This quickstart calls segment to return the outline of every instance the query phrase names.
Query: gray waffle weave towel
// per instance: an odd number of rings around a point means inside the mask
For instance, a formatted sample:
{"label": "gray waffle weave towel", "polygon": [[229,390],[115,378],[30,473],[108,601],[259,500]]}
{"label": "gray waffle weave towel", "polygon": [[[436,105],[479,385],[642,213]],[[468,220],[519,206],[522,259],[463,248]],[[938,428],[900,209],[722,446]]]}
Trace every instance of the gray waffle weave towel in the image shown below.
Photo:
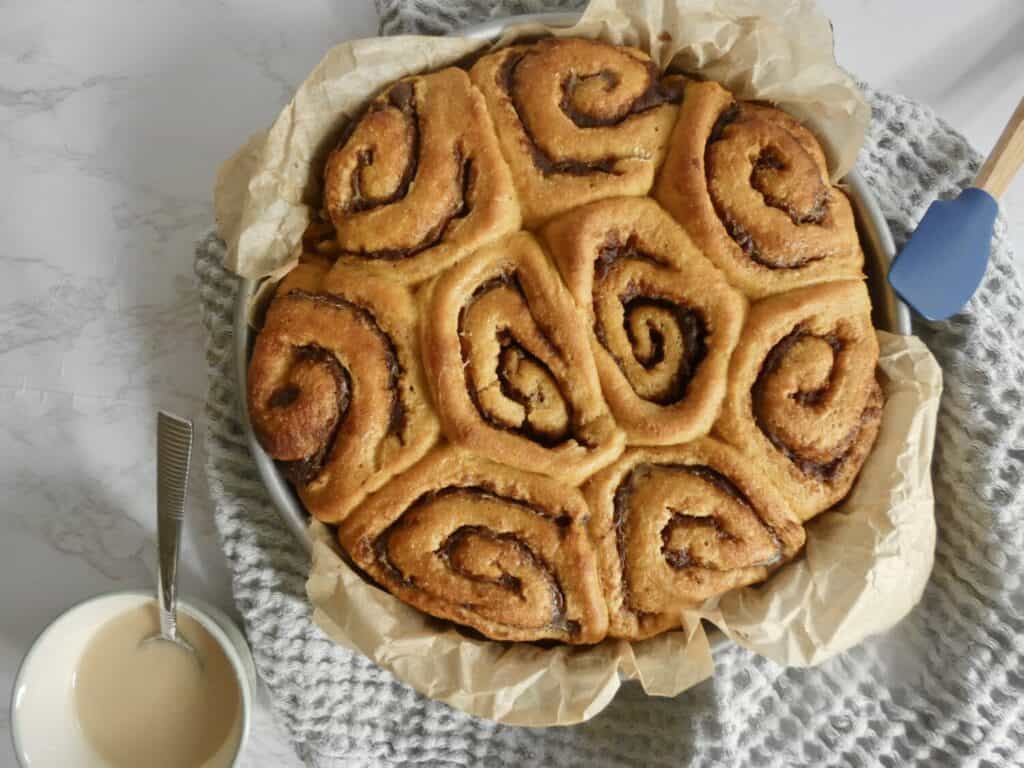
{"label": "gray waffle weave towel", "polygon": [[[798,765],[1024,765],[1024,502],[1024,333],[1022,281],[1000,220],[986,281],[966,312],[949,322],[916,326],[946,371],[934,466],[939,536],[934,574],[919,607],[893,631],[813,670],[784,669],[733,646],[717,654],[715,678],[673,700],[649,698],[635,685],[626,684],[612,704],[591,722],[577,727],[545,730],[508,727],[478,720],[422,697],[361,657],[330,643],[312,623],[304,592],[306,561],[275,513],[250,460],[236,415],[231,316],[237,280],[222,268],[223,246],[212,236],[199,246],[195,263],[208,335],[207,470],[223,547],[233,573],[233,588],[260,673],[272,692],[275,709],[304,760],[315,766],[396,765]],[[935,196],[953,196],[974,177],[980,160],[963,139],[926,108],[898,96],[867,90],[874,116],[858,165],[876,194],[899,245]],[[541,1],[504,3],[378,0],[383,32],[418,31],[438,33],[491,16],[544,9]]]}

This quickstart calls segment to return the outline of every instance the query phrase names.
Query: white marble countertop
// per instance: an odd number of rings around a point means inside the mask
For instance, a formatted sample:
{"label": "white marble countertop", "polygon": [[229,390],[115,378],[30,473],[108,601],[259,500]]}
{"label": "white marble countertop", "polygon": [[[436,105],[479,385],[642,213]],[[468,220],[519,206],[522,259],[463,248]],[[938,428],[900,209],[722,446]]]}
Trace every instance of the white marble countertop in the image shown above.
{"label": "white marble countertop", "polygon": [[[206,387],[204,342],[192,272],[192,245],[212,226],[211,191],[216,166],[251,132],[268,124],[324,50],[337,41],[375,34],[376,19],[370,0],[176,2],[169,0],[38,1],[0,4],[0,259],[5,277],[0,288],[0,765],[14,764],[8,733],[8,696],[18,662],[37,633],[59,612],[93,594],[149,584],[154,570],[154,413],[160,407],[200,419]],[[988,152],[1024,90],[1024,5],[1017,0],[905,0],[823,1],[834,22],[839,62],[869,82],[930,104],[980,150]],[[224,607],[231,606],[229,577],[215,535],[199,450],[195,460],[181,589]],[[283,766],[289,749],[264,711],[257,719],[257,748],[249,751],[249,764]],[[1003,201],[1019,254],[1024,244],[1024,179],[1018,179]]]}

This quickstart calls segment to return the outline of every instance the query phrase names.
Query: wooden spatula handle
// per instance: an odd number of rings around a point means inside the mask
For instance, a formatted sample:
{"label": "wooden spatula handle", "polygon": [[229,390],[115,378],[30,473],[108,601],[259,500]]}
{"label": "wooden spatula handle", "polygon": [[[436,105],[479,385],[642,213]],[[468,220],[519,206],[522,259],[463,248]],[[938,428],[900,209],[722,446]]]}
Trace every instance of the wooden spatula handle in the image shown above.
{"label": "wooden spatula handle", "polygon": [[1003,194],[1024,161],[1024,99],[1022,99],[995,146],[983,165],[975,181],[973,186],[983,189],[997,199]]}

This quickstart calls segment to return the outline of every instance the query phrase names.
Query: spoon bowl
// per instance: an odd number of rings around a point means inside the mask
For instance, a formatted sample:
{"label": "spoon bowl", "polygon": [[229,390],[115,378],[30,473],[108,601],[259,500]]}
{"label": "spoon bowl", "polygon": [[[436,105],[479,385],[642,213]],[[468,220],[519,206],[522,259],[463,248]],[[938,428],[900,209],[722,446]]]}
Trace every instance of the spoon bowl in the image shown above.
{"label": "spoon bowl", "polygon": [[179,648],[194,657],[197,663],[202,667],[203,663],[202,657],[194,647],[179,633],[174,640],[164,637],[161,633],[157,633],[142,639],[139,643],[139,647],[149,646],[158,643],[169,643]]}

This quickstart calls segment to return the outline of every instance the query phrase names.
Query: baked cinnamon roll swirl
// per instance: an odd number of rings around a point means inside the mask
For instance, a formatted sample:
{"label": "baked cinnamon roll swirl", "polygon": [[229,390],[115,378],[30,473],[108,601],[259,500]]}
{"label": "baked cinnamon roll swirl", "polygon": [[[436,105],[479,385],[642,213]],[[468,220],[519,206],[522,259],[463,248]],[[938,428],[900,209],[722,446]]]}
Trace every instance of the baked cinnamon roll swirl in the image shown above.
{"label": "baked cinnamon roll swirl", "polygon": [[552,476],[574,485],[619,455],[624,437],[614,423],[603,398],[582,316],[540,246],[529,233],[519,233],[483,248],[438,278],[427,293],[423,348],[424,362],[446,436],[454,443],[511,466]]}
{"label": "baked cinnamon roll swirl", "polygon": [[657,204],[646,198],[616,198],[593,203],[567,213],[547,225],[542,234],[572,295],[585,313],[591,330],[591,341],[605,397],[630,444],[668,444],[684,442],[709,432],[725,394],[728,362],[743,323],[746,301],[698,251],[682,229]]}
{"label": "baked cinnamon roll swirl", "polygon": [[324,183],[324,208],[333,226],[320,235],[320,252],[334,251],[341,262],[360,263],[404,282],[415,282],[436,273],[485,242],[520,228],[519,210],[508,168],[502,158],[482,96],[471,84],[465,71],[449,68],[430,74],[403,79],[386,89],[372,103],[327,160]]}
{"label": "baked cinnamon roll swirl", "polygon": [[364,502],[339,528],[339,539],[356,564],[393,595],[429,614],[474,628],[491,638],[501,640],[555,640],[574,644],[597,642],[606,635],[607,615],[597,576],[595,556],[586,531],[588,510],[579,492],[542,476],[515,470],[448,446],[439,448]]}
{"label": "baked cinnamon roll swirl", "polygon": [[875,373],[880,350],[870,317],[870,303],[866,288],[860,281],[843,281],[808,287],[767,299],[753,306],[730,364],[729,389],[715,432],[745,453],[752,465],[779,488],[801,520],[808,519],[839,502],[848,493],[877,437],[884,399]]}
{"label": "baked cinnamon roll swirl", "polygon": [[248,409],[259,442],[293,484],[309,512],[323,522],[342,520],[366,495],[424,455],[439,435],[439,424],[428,404],[417,349],[416,318],[410,293],[388,281],[335,265],[330,271],[323,261],[300,263],[280,284],[254,346],[248,373]]}
{"label": "baked cinnamon roll swirl", "polygon": [[754,299],[814,283],[860,276],[863,260],[850,204],[842,190],[830,184],[824,155],[815,137],[795,119],[776,108],[735,100],[727,90],[713,82],[689,82],[664,165],[654,186],[654,196],[687,230],[698,246],[724,273],[732,284]]}
{"label": "baked cinnamon roll swirl", "polygon": [[619,460],[589,481],[584,490],[592,511],[591,532],[598,551],[599,570],[609,612],[609,635],[639,640],[681,625],[682,611],[729,590],[765,579],[773,568],[792,558],[804,543],[805,532],[776,489],[737,450],[707,437],[681,446],[628,450]]}
{"label": "baked cinnamon roll swirl", "polygon": [[524,225],[530,229],[558,213],[584,203],[616,195],[645,195],[650,189],[677,113],[683,82],[679,77],[662,78],[653,62],[641,51],[591,40],[551,38],[531,45],[515,45],[484,57],[475,64],[470,75],[487,99],[505,158],[511,167],[522,206]]}

